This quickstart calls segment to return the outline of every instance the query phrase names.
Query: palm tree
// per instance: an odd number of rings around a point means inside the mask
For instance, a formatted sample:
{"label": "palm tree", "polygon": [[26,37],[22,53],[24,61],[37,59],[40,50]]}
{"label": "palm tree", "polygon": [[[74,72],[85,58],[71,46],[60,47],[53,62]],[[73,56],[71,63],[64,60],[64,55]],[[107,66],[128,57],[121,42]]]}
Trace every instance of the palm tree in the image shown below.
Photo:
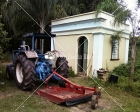
{"label": "palm tree", "polygon": [[[138,30],[138,24],[140,23],[140,19],[137,14],[135,11],[135,13],[130,10],[127,8],[126,8],[127,6],[124,1],[122,1],[119,3],[113,0],[105,0],[105,1],[100,3],[97,7],[97,15],[98,17],[98,13],[102,10],[106,11],[114,15],[115,19],[114,20],[114,25],[121,25],[119,24],[124,23],[128,20],[132,28],[132,33],[131,35],[132,39],[131,37],[132,42],[131,57],[131,68],[130,77],[130,81],[134,81],[134,72],[135,56],[136,43],[136,39],[135,37]],[[137,3],[136,11],[139,8],[140,4],[140,0],[138,0]]]}
{"label": "palm tree", "polygon": [[[58,18],[67,16],[69,14],[77,14],[78,12],[78,11],[75,4],[78,1],[76,0],[64,0],[66,1],[58,0],[20,0],[16,1],[10,0],[9,1],[5,3],[2,9],[3,9],[3,14],[5,18],[11,27],[16,31],[16,24],[22,21],[25,22],[25,20],[28,20],[29,22],[29,16],[36,21],[36,22],[40,27],[40,33],[48,33],[45,30],[46,26],[49,24],[51,19],[54,18]],[[44,48],[44,40],[42,40],[42,48]],[[72,6],[72,8],[69,7]],[[45,49],[41,50],[44,51],[44,50]]]}
{"label": "palm tree", "polygon": [[121,35],[123,31],[124,30],[119,30],[121,31],[118,31],[112,35],[111,34],[110,43],[112,46],[113,41],[117,40],[120,41],[122,36]]}

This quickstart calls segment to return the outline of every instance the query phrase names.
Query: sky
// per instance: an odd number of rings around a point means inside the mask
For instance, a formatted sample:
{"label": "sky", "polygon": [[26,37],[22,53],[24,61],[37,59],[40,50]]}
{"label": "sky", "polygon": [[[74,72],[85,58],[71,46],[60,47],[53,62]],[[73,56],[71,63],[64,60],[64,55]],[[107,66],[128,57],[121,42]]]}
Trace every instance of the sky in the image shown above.
{"label": "sky", "polygon": [[[137,0],[124,0],[126,3],[128,8],[132,10],[133,11],[135,11],[135,7],[136,7]],[[136,11],[140,18],[140,9],[137,11]]]}
{"label": "sky", "polygon": [[128,8],[133,9],[135,6],[137,0],[123,0],[127,3],[128,7]]}
{"label": "sky", "polygon": [[[139,19],[140,17],[140,8],[137,12],[135,9],[137,1],[138,0],[123,0],[126,2],[128,9],[130,9],[135,12],[137,13],[138,17]],[[130,31],[132,31],[131,26],[130,27]],[[127,23],[129,24],[128,21]],[[139,26],[140,26],[140,25],[139,24]]]}

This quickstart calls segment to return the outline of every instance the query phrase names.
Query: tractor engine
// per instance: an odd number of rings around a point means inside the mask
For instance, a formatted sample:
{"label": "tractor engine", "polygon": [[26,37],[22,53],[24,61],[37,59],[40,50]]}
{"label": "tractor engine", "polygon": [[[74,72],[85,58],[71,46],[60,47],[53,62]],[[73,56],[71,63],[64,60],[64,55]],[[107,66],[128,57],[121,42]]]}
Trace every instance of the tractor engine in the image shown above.
{"label": "tractor engine", "polygon": [[[67,75],[67,71],[66,70],[68,70],[67,61],[64,59],[66,59],[65,55],[61,52],[59,52],[55,50],[53,51],[49,51],[44,55],[40,54],[42,55],[39,54],[38,56],[38,60],[36,64],[36,72],[37,78],[41,79],[39,80],[44,80],[48,77],[53,73],[53,70],[56,70],[59,74],[61,71],[61,75],[62,75],[67,78],[66,73]],[[52,79],[58,81],[58,83],[61,79],[58,77],[54,75],[53,75]],[[62,68],[67,68],[63,70]],[[66,66],[65,64],[66,62]]]}
{"label": "tractor engine", "polygon": [[[43,80],[43,81],[53,73],[52,63],[48,60],[47,60],[42,56],[43,57],[39,58],[37,63],[36,64],[36,72],[37,78],[41,79],[39,80]],[[54,75],[53,75],[52,79],[59,81],[62,80],[60,78]]]}

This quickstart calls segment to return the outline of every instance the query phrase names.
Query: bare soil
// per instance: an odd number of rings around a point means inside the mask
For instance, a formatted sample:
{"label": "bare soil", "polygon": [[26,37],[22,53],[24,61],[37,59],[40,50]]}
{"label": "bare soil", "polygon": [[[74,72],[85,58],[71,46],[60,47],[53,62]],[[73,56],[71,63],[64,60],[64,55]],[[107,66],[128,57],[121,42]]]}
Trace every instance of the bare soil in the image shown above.
{"label": "bare soil", "polygon": [[96,112],[100,112],[102,110],[109,110],[115,108],[115,106],[116,106],[114,102],[111,101],[111,99],[107,98],[108,99],[104,98],[100,98],[98,102],[97,108],[96,109],[92,109],[91,106],[91,101],[86,102],[79,104],[75,106],[70,107],[70,112],[93,112],[91,111]]}
{"label": "bare soil", "polygon": [[[70,112],[93,112],[91,111],[96,112],[105,111],[114,109],[117,105],[105,92],[101,90],[101,96],[98,100],[97,108],[96,109],[92,109],[91,104],[92,106],[92,102],[95,98],[95,95],[93,95],[92,100],[87,102],[81,103],[77,105],[70,107]],[[77,75],[79,76],[75,78],[79,79],[77,78],[83,78],[87,76],[83,75],[79,75],[81,76]]]}

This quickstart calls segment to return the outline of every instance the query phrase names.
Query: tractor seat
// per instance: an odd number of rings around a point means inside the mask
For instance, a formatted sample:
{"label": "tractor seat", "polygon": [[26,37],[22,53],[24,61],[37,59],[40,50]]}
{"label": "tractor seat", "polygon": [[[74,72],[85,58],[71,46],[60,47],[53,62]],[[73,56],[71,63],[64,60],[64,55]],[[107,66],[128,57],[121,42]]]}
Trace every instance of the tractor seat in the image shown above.
{"label": "tractor seat", "polygon": [[36,50],[37,55],[38,54],[42,54],[42,51],[40,50]]}

